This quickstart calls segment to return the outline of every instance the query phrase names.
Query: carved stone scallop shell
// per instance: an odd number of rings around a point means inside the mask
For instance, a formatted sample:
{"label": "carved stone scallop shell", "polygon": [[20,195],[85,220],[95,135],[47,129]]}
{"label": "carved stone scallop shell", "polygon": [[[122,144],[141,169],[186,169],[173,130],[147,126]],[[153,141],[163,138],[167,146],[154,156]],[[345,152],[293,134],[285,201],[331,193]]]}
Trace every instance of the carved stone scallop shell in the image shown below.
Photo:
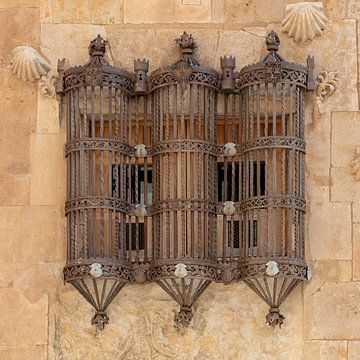
{"label": "carved stone scallop shell", "polygon": [[315,36],[322,35],[323,31],[326,27],[327,18],[324,13],[322,2],[300,2],[298,3],[286,5],[285,16],[282,22],[282,30],[288,33],[289,37],[293,37],[295,41],[304,41],[312,40]]}
{"label": "carved stone scallop shell", "polygon": [[20,79],[26,81],[34,81],[41,78],[41,76],[46,75],[51,69],[49,62],[40,54],[36,50],[30,46],[18,46],[13,51],[13,57],[11,61],[11,67],[15,75]]}

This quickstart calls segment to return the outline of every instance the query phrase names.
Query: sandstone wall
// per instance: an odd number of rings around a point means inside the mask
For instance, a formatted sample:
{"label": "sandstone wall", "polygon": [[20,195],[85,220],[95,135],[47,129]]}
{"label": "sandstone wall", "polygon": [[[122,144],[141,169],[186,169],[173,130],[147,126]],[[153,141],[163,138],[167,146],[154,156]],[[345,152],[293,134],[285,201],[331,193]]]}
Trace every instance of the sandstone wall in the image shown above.
{"label": "sandstone wall", "polygon": [[[360,118],[358,97],[360,48],[360,2],[356,0],[324,0],[325,13],[329,20],[323,35],[305,43],[296,42],[280,29],[286,3],[298,2],[293,0],[6,0],[0,0],[0,258],[0,359],[118,360],[123,359],[230,360],[355,360],[360,359],[360,184],[351,173],[351,162],[360,146]],[[64,286],[61,274],[66,254],[64,205],[65,197],[64,123],[59,122],[58,101],[39,94],[36,84],[23,82],[13,75],[9,66],[12,48],[21,45],[31,45],[47,57],[55,68],[58,58],[67,57],[73,65],[87,61],[87,44],[99,33],[110,42],[110,60],[114,63],[132,69],[132,59],[145,56],[150,59],[151,69],[176,59],[177,53],[173,39],[185,30],[193,34],[199,46],[199,54],[204,64],[219,69],[219,56],[226,54],[236,55],[238,68],[257,60],[264,51],[263,37],[269,28],[277,30],[281,38],[281,53],[289,60],[304,62],[307,54],[315,55],[316,71],[337,71],[340,85],[333,95],[318,105],[314,94],[307,96],[307,224],[306,247],[307,259],[314,269],[314,277],[311,283],[297,288],[282,306],[286,321],[282,329],[273,330],[265,324],[266,305],[246,287],[241,284],[228,286],[212,284],[199,301],[191,328],[183,335],[177,335],[172,322],[177,305],[155,284],[125,287],[110,307],[111,322],[103,334],[96,334],[90,323],[92,309],[70,285]]]}

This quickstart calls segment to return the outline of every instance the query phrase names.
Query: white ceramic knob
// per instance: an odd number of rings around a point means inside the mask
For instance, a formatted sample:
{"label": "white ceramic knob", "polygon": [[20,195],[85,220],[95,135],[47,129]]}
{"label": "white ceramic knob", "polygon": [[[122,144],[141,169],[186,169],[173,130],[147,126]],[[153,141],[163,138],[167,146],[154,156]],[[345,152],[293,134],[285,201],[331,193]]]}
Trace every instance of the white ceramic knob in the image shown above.
{"label": "white ceramic knob", "polygon": [[102,265],[98,263],[92,263],[90,267],[90,273],[93,277],[97,278],[103,276]]}
{"label": "white ceramic knob", "polygon": [[147,156],[147,152],[146,147],[144,144],[139,144],[135,146],[135,153],[136,157],[141,158],[141,157],[145,157]]}
{"label": "white ceramic knob", "polygon": [[143,217],[147,215],[147,211],[145,206],[141,204],[137,204],[136,206],[135,204],[134,215],[138,217]]}
{"label": "white ceramic knob", "polygon": [[181,278],[185,278],[187,275],[186,265],[182,263],[178,263],[175,267],[175,273],[174,273],[176,277]]}
{"label": "white ceramic knob", "polygon": [[237,144],[232,143],[228,143],[224,145],[225,149],[224,150],[224,156],[235,156],[237,152],[236,145]]}
{"label": "white ceramic knob", "polygon": [[278,274],[279,273],[279,269],[278,264],[276,261],[270,261],[266,263],[266,274],[269,276],[274,276]]}
{"label": "white ceramic knob", "polygon": [[222,205],[224,205],[223,209],[223,213],[226,215],[233,215],[235,212],[235,203],[232,201],[227,201]]}

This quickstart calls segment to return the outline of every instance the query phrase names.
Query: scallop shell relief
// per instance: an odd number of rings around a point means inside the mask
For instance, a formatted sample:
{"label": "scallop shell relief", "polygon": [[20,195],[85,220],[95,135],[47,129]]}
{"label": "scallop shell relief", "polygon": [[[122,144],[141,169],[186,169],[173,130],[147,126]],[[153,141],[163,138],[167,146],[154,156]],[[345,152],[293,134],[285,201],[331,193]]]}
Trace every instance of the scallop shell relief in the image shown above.
{"label": "scallop shell relief", "polygon": [[285,17],[282,22],[282,30],[288,33],[289,37],[293,37],[295,41],[304,41],[312,40],[316,36],[321,36],[326,27],[327,18],[324,13],[323,7],[323,3],[319,2],[301,2],[298,3],[286,5],[285,12]]}

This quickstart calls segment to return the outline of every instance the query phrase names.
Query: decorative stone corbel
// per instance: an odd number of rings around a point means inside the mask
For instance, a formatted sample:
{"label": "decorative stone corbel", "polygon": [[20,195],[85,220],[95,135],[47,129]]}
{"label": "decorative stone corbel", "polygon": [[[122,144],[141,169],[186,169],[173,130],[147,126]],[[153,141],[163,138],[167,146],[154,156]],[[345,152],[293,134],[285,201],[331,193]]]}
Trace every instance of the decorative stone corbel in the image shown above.
{"label": "decorative stone corbel", "polygon": [[336,91],[339,85],[338,72],[324,71],[320,72],[317,78],[316,100],[318,104],[323,103]]}
{"label": "decorative stone corbel", "polygon": [[354,177],[356,181],[360,181],[360,147],[357,147],[355,151],[355,154],[353,160],[352,160],[350,165],[351,167],[351,173]]}
{"label": "decorative stone corbel", "polygon": [[328,20],[324,13],[323,4],[322,2],[300,2],[298,3],[286,5],[285,12],[285,16],[282,22],[282,31],[285,32],[296,41],[304,41],[312,40],[317,36],[321,36],[326,27],[326,23]]}
{"label": "decorative stone corbel", "polygon": [[19,46],[13,49],[13,56],[10,65],[14,74],[23,81],[32,82],[38,81],[38,87],[41,94],[52,98],[56,98],[55,83],[57,75],[56,71],[52,68],[50,63],[36,50],[30,46]]}

